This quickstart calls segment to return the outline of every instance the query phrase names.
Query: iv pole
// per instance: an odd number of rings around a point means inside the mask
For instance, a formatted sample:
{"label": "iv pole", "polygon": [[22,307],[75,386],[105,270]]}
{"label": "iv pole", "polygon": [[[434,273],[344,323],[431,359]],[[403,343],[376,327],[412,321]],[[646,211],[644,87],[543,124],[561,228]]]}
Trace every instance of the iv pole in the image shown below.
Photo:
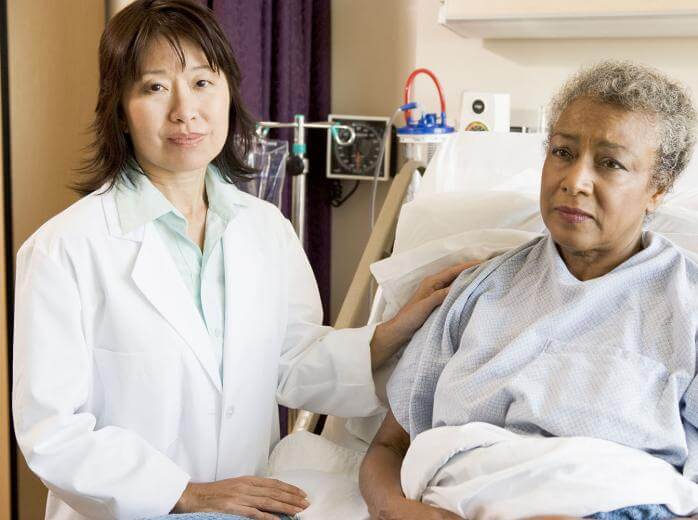
{"label": "iv pole", "polygon": [[[346,125],[341,125],[330,121],[306,123],[304,115],[296,114],[292,123],[264,122],[257,123],[256,133],[261,138],[265,137],[271,128],[294,128],[294,135],[292,149],[286,165],[288,174],[292,176],[292,199],[291,222],[304,249],[306,249],[305,234],[306,177],[308,172],[308,161],[306,157],[307,147],[305,140],[305,130],[310,128],[317,129],[329,129],[334,140],[340,145],[348,145],[353,143],[356,136],[353,128]],[[297,416],[302,410],[288,410],[288,434],[291,432]],[[347,135],[345,140],[340,137],[340,130]]]}
{"label": "iv pole", "polygon": [[[305,249],[305,212],[306,190],[306,178],[308,171],[308,161],[306,157],[307,147],[305,140],[305,129],[329,129],[335,142],[342,146],[352,144],[355,139],[355,133],[352,127],[335,123],[330,121],[305,123],[305,115],[296,114],[292,123],[269,122],[263,121],[258,123],[256,132],[259,137],[265,137],[269,130],[273,128],[294,128],[293,143],[291,153],[287,162],[287,171],[292,177],[292,198],[291,221],[302,245]],[[340,138],[340,130],[347,133],[347,139]]]}

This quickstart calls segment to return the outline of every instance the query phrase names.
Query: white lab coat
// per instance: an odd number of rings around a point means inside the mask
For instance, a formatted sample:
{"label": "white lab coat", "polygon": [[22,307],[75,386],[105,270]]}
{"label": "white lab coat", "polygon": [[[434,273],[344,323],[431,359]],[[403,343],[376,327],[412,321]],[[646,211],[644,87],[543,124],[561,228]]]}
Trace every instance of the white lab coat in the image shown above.
{"label": "white lab coat", "polygon": [[346,416],[373,414],[380,405],[374,393],[368,344],[374,328],[338,330],[320,326],[322,312],[314,276],[292,228],[274,207],[226,185],[226,194],[236,211],[223,237],[225,265],[225,328],[222,382],[208,333],[191,296],[151,222],[127,235],[121,232],[113,192],[87,196],[45,224],[18,252],[14,352],[13,410],[17,439],[29,466],[49,488],[47,518],[58,520],[93,518],[133,519],[169,513],[188,482],[208,482],[236,476],[264,474],[270,448],[278,439],[277,404]]}

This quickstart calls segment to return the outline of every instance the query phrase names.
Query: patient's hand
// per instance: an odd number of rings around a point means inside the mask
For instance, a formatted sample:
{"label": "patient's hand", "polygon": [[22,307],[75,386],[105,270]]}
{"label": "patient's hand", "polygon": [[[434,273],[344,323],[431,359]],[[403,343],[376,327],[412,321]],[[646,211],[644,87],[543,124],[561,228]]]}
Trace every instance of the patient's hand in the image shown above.
{"label": "patient's hand", "polygon": [[216,512],[234,514],[257,520],[278,520],[278,516],[269,513],[284,513],[292,516],[304,510],[309,504],[305,498],[306,494],[299,488],[274,479],[254,477],[239,477],[208,483],[189,483],[171,513],[206,512]]}
{"label": "patient's hand", "polygon": [[382,520],[464,520],[459,516],[446,510],[427,505],[420,502],[401,497],[402,498],[392,501],[379,511],[371,514],[372,519]]}
{"label": "patient's hand", "polygon": [[394,318],[377,326],[371,342],[371,362],[374,370],[380,366],[405,344],[424,323],[429,316],[445,299],[452,283],[462,271],[481,262],[474,261],[453,266],[426,278],[421,282],[411,299],[397,314]]}
{"label": "patient's hand", "polygon": [[460,517],[448,511],[405,498],[401,488],[400,471],[402,462],[410,444],[410,436],[401,426],[389,410],[379,430],[376,434],[361,465],[359,481],[361,491],[372,519],[385,520],[401,519],[408,520],[462,520]]}

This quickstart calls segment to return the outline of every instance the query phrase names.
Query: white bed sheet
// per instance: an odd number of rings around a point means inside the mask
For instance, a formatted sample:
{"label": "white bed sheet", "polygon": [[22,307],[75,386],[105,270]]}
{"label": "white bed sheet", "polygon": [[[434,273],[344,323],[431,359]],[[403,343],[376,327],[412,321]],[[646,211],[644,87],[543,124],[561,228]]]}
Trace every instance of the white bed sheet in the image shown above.
{"label": "white bed sheet", "polygon": [[611,511],[639,504],[664,504],[679,517],[691,515],[698,509],[698,485],[685,478],[669,463],[643,451],[605,440],[586,437],[543,437],[517,434],[491,424],[475,422],[460,426],[443,426],[423,432],[413,440],[405,457],[401,471],[402,487],[407,497],[448,510],[470,520],[515,520],[537,516],[558,515],[582,518],[600,511]]}
{"label": "white bed sheet", "polygon": [[320,520],[333,519],[360,520],[368,519],[368,511],[358,489],[358,472],[365,450],[357,450],[341,446],[320,436],[307,432],[297,432],[281,440],[270,457],[269,476],[300,487],[308,494],[308,500],[311,505],[298,516],[304,520]]}

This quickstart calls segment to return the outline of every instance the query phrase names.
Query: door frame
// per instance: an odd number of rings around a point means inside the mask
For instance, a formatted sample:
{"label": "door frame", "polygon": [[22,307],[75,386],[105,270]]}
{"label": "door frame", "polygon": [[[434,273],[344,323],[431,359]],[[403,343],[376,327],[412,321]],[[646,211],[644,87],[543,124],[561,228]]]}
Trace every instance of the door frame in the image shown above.
{"label": "door frame", "polygon": [[0,186],[0,248],[2,252],[0,256],[0,518],[14,518],[16,498],[16,486],[12,486],[12,477],[16,463],[16,451],[12,433],[10,392],[11,384],[11,353],[9,348],[11,335],[8,325],[11,321],[12,308],[6,304],[13,299],[13,276],[8,276],[13,270],[10,188],[10,137],[9,114],[8,45],[7,0],[0,0],[0,171],[2,175]]}

